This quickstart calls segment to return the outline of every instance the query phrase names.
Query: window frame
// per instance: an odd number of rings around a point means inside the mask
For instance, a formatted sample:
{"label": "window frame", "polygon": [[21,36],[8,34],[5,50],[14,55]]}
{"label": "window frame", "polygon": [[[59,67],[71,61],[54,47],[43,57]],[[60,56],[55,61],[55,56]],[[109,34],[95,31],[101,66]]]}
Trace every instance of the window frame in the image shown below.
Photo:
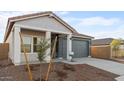
{"label": "window frame", "polygon": [[[38,52],[34,52],[34,44],[34,40],[33,39],[36,38],[37,38],[38,41],[38,38],[42,38],[44,36],[33,36],[32,39],[33,41],[32,42],[32,53],[36,53]],[[35,44],[35,45],[39,45],[37,44]]]}
{"label": "window frame", "polygon": [[[34,43],[33,38],[46,38],[43,36],[37,36],[27,35],[23,34],[25,35],[22,35],[22,37],[31,37],[31,52],[25,52],[28,54],[37,54],[37,52],[33,52],[33,45]],[[23,51],[22,53],[20,49],[21,54],[25,54],[24,53]]]}
{"label": "window frame", "polygon": [[[28,54],[32,53],[32,37],[27,35],[23,35],[22,38],[23,40],[23,37],[30,37],[31,41],[31,45],[30,43],[31,47],[30,52],[25,52]],[[21,51],[21,48],[20,51],[21,53],[25,53]],[[21,43],[21,47],[22,49],[22,45]],[[24,44],[24,39],[23,42]]]}

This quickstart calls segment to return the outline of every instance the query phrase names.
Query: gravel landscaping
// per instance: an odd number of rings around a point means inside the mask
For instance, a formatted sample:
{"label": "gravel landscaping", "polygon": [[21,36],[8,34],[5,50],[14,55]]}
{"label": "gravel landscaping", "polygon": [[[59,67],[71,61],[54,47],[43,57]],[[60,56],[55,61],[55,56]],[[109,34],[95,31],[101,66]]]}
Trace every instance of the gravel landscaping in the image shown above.
{"label": "gravel landscaping", "polygon": [[[55,69],[52,69],[51,73],[50,73],[48,81],[115,81],[115,78],[119,76],[119,75],[114,74],[97,68],[86,64],[82,64],[72,65],[64,63],[59,62],[57,63],[58,62],[54,63],[53,68]],[[29,80],[28,75],[27,69],[26,66],[23,65],[19,66],[14,66],[10,61],[6,60],[1,60],[0,63],[0,80],[3,81],[27,81]],[[39,64],[34,64],[36,65],[30,65],[33,76],[33,80],[35,81],[39,81],[39,72],[40,74],[39,67],[40,67]],[[44,80],[44,78],[45,78],[48,66],[48,63],[43,63],[41,67],[42,71],[42,80]]]}

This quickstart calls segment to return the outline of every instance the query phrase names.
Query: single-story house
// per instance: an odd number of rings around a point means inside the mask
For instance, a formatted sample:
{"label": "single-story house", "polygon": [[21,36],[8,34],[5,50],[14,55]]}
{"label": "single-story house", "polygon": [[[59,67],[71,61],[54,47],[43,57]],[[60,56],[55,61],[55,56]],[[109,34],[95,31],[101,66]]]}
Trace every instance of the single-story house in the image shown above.
{"label": "single-story house", "polygon": [[[77,32],[74,28],[69,25],[52,12],[40,12],[42,13],[37,13],[25,15],[14,17],[9,18],[8,21],[5,34],[4,41],[5,43],[9,43],[9,57],[15,65],[17,65],[24,64],[25,60],[23,51],[21,45],[20,37],[19,32],[21,32],[25,48],[26,48],[28,59],[30,63],[36,63],[38,62],[36,50],[38,42],[42,38],[50,39],[49,43],[51,44],[52,42],[55,38],[57,35],[58,39],[56,49],[56,58],[61,58],[69,60],[73,59],[72,58],[70,54],[74,53],[73,57],[76,58],[86,57],[90,56],[90,44],[91,40],[93,37],[86,35],[81,34]],[[46,54],[51,54],[51,48],[49,48],[46,52]],[[48,63],[50,59],[50,55],[49,55],[45,58],[45,59]]]}
{"label": "single-story house", "polygon": [[[115,56],[115,52],[112,48],[111,44],[114,39],[112,38],[105,38],[101,39],[98,39],[92,40],[91,47],[91,56],[96,58],[111,59],[113,59],[111,58]],[[119,57],[124,56],[124,42],[122,42],[119,48],[119,52],[118,50],[117,55]]]}

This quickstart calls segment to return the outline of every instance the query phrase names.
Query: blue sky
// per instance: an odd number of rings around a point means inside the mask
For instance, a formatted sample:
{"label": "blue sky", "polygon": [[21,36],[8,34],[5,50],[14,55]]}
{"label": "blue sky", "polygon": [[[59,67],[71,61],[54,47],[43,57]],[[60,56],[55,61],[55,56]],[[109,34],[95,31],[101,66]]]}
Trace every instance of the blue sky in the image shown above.
{"label": "blue sky", "polygon": [[[111,12],[107,11],[108,12],[102,11],[103,12],[99,11],[87,11],[89,12],[85,11],[60,11],[62,12],[58,11],[60,12],[53,12],[55,13],[61,18],[69,24],[79,32],[83,34],[94,36],[96,38],[109,38],[107,37],[116,38],[123,38],[124,40],[124,12],[118,11],[117,12],[115,11]],[[4,35],[8,17],[10,17],[20,15],[31,13],[34,13],[31,11],[22,11],[18,12],[14,11],[12,12],[8,11],[8,12],[1,11],[0,14],[0,42],[4,41],[3,40]]]}

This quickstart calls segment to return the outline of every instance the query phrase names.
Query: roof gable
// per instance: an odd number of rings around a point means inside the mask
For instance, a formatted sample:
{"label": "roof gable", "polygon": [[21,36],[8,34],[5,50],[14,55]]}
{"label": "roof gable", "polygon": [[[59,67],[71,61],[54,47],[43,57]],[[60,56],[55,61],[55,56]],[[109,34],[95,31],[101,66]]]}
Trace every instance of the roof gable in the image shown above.
{"label": "roof gable", "polygon": [[30,27],[34,28],[33,27],[35,28],[44,29],[51,31],[56,31],[62,33],[60,32],[65,33],[73,33],[72,30],[71,30],[60,22],[55,18],[50,16],[43,16],[41,17],[34,18],[30,19],[27,19],[20,21],[15,22],[15,25],[19,25],[23,27],[23,26],[27,27],[25,26]]}
{"label": "roof gable", "polygon": [[49,16],[53,17],[59,22],[65,26],[65,27],[71,31],[73,32],[71,33],[77,33],[77,32],[74,28],[69,25],[64,21],[57,16],[52,12],[42,12],[40,13],[36,13],[30,14],[19,16],[9,18],[8,21],[5,34],[4,38],[4,42],[5,42],[9,35],[13,26],[15,23],[16,22],[27,20],[32,19],[39,18],[37,17]]}
{"label": "roof gable", "polygon": [[[67,31],[73,33],[73,34],[80,34],[74,28],[67,24],[65,21],[63,21],[62,19],[55,15],[55,14],[52,12],[51,11],[48,11],[49,12],[33,13],[34,14],[22,15],[22,16],[16,16],[16,17],[12,17],[8,19],[7,27],[6,28],[5,36],[4,36],[4,43],[7,39],[12,29],[13,25],[16,23],[18,23],[18,24],[22,22],[22,23],[27,23],[27,25],[29,25],[32,26],[33,24],[34,26],[39,26],[40,25],[41,28],[41,23],[37,23],[41,21],[38,21],[36,22],[35,20],[37,19],[38,20],[38,18],[41,18],[41,17],[43,18],[44,17],[46,16],[49,17],[49,22],[46,17],[46,19],[44,19],[44,22],[46,20],[47,23],[47,26],[46,23],[45,24],[42,24],[43,27],[45,27],[47,29],[47,28],[49,29],[49,27],[52,27],[50,29],[52,29],[52,30],[58,30],[58,31]],[[85,37],[92,38],[91,36],[87,36],[87,35],[79,35],[84,37],[85,36]],[[29,21],[32,21],[32,24],[31,23],[29,23]],[[53,25],[55,23],[56,25]],[[33,23],[34,20],[35,22]],[[34,23],[36,23],[35,25]],[[38,24],[38,25],[36,25],[36,24]],[[50,20],[52,20],[50,21]],[[60,25],[62,25],[60,26]],[[28,20],[28,21],[27,21]],[[47,21],[48,21],[48,22]],[[49,23],[49,24],[48,24]],[[24,25],[24,24],[23,24]],[[26,25],[26,24],[25,24]]]}

